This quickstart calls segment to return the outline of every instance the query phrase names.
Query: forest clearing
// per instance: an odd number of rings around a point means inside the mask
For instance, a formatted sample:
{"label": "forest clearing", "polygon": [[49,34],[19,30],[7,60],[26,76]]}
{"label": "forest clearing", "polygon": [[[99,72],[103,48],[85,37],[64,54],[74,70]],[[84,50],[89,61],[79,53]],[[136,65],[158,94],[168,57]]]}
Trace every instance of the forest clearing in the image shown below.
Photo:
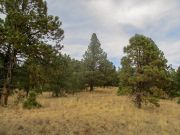
{"label": "forest clearing", "polygon": [[140,109],[134,106],[130,100],[127,96],[122,96],[118,97],[116,94],[117,92],[117,88],[96,88],[96,90],[92,92],[83,92],[73,95],[68,95],[67,97],[59,98],[52,98],[49,93],[43,93],[43,95],[39,95],[38,100],[42,105],[43,107],[39,109],[25,110],[20,106],[12,106],[13,100],[11,96],[9,103],[11,107],[4,108],[0,108],[0,124],[1,122],[0,131],[0,135],[67,135],[111,135],[140,135],[138,134],[147,135],[180,135],[180,129],[179,127],[180,123],[180,110],[179,106],[175,101],[165,100],[160,100],[160,108],[152,106],[145,106]]}
{"label": "forest clearing", "polygon": [[153,0],[149,1],[133,0],[57,0],[0,0],[0,135],[180,135],[180,24],[180,2],[177,0],[166,1],[162,0]]}

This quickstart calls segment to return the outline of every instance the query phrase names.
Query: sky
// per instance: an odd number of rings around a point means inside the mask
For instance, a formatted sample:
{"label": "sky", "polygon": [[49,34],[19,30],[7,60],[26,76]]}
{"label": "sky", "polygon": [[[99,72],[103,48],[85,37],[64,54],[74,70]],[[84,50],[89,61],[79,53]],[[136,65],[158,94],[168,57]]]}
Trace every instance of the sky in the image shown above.
{"label": "sky", "polygon": [[152,38],[158,46],[163,52],[168,61],[168,64],[172,64],[173,67],[176,68],[180,65],[180,0],[47,0],[48,6],[48,12],[50,15],[54,15],[58,16],[62,22],[62,27],[65,32],[65,37],[62,43],[64,46],[62,52],[68,54],[72,57],[81,60],[83,55],[87,48],[89,44],[92,33],[96,33],[103,49],[108,55],[108,58],[113,62],[116,67],[120,67],[120,60],[124,55],[123,48],[129,44],[129,39],[136,34],[142,34]]}

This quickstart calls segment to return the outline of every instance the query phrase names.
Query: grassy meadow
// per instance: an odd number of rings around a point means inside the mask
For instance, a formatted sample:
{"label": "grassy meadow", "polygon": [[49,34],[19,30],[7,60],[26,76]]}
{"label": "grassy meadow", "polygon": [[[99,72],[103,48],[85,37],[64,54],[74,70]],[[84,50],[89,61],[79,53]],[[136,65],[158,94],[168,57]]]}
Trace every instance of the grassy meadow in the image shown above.
{"label": "grassy meadow", "polygon": [[13,106],[13,97],[10,97],[10,105],[5,108],[0,107],[0,135],[180,135],[180,107],[175,101],[163,100],[160,101],[160,109],[152,106],[145,106],[141,109],[136,108],[132,103],[128,97],[124,96],[117,96],[116,94],[117,88],[98,88],[93,92],[82,92],[75,95],[68,95],[67,97],[59,98],[52,98],[50,93],[43,93],[43,95],[39,95],[38,99],[39,103],[41,103],[43,107],[39,109],[35,109],[29,110],[22,109],[21,105],[17,106]]}

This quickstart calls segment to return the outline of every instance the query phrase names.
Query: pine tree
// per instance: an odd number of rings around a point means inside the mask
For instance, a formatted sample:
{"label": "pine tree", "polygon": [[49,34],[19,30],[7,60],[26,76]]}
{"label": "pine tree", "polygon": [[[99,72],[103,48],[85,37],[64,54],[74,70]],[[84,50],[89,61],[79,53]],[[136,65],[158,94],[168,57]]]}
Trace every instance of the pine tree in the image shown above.
{"label": "pine tree", "polygon": [[175,92],[176,90],[175,94],[176,92],[175,96],[180,96],[180,67],[179,66],[176,73],[175,82],[176,86],[175,84]]}
{"label": "pine tree", "polygon": [[158,106],[157,99],[156,101],[155,97],[159,97],[163,92],[165,89],[168,82],[167,60],[165,58],[162,51],[160,51],[156,44],[155,44],[153,40],[145,36],[136,34],[135,36],[131,38],[129,42],[130,44],[126,47],[124,49],[124,53],[127,55],[123,57],[121,61],[122,67],[120,73],[120,91],[123,89],[127,89],[134,97],[135,95],[135,102],[138,107],[141,108],[142,102],[146,102],[148,101]]}
{"label": "pine tree", "polygon": [[42,58],[45,52],[40,49],[42,45],[45,46],[47,45],[47,41],[51,41],[54,42],[56,50],[59,51],[62,47],[60,44],[60,42],[63,38],[64,31],[60,27],[62,23],[60,22],[58,17],[55,17],[47,14],[47,5],[46,1],[40,0],[1,0],[0,7],[0,13],[4,14],[6,15],[3,27],[4,31],[0,31],[0,39],[3,34],[5,39],[3,43],[0,47],[1,53],[3,53],[5,57],[4,64],[4,70],[5,68],[4,74],[3,93],[2,104],[6,105],[8,100],[8,96],[10,85],[12,78],[12,72],[17,62],[19,57],[22,57],[19,59],[31,59],[31,58],[35,59],[38,57]]}
{"label": "pine tree", "polygon": [[90,46],[89,44],[88,49],[85,53],[83,57],[83,61],[85,66],[85,83],[87,83],[89,85],[90,89],[90,91],[93,91],[95,85],[96,86],[113,86],[117,85],[118,81],[118,78],[115,66],[114,67],[113,63],[108,60],[107,55],[103,50],[101,47],[100,41],[98,39],[95,33],[93,33],[91,39]]}
{"label": "pine tree", "polygon": [[111,62],[107,59],[107,55],[105,58],[100,61],[99,72],[100,75],[98,79],[100,80],[100,84],[98,85],[106,87],[107,86],[118,86],[118,81],[119,83],[118,76],[118,75],[116,71],[116,67],[114,66],[112,62]]}
{"label": "pine tree", "polygon": [[99,80],[98,79],[99,75],[98,71],[99,72],[100,63],[105,56],[106,58],[106,53],[102,50],[100,42],[97,37],[95,33],[93,33],[91,39],[90,46],[89,44],[88,49],[85,53],[83,57],[83,59],[85,66],[85,72],[86,70],[85,76],[87,84],[90,86],[90,91],[93,91],[95,84],[96,86]]}

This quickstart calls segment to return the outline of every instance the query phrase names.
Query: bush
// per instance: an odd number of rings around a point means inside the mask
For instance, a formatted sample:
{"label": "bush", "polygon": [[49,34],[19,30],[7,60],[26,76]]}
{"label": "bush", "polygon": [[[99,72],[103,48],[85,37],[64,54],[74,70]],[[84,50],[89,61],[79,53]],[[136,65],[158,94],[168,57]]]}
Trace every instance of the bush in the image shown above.
{"label": "bush", "polygon": [[122,88],[119,88],[117,92],[118,97],[119,96],[123,95],[127,95],[131,93],[132,91],[130,87],[126,87]]}
{"label": "bush", "polygon": [[26,93],[22,90],[17,90],[17,88],[14,92],[14,104],[16,104],[16,105],[23,102],[26,96]]}
{"label": "bush", "polygon": [[23,108],[30,109],[36,108],[40,108],[41,106],[36,100],[36,94],[33,90],[32,92],[30,92],[28,97],[26,101],[24,101],[23,106]]}
{"label": "bush", "polygon": [[[153,97],[165,99],[168,97],[167,95],[163,90],[156,87],[152,87],[151,89],[150,87],[150,92]],[[152,101],[154,100],[153,98]]]}
{"label": "bush", "polygon": [[180,104],[180,96],[177,100],[177,104]]}
{"label": "bush", "polygon": [[159,100],[159,99],[155,97],[149,96],[146,95],[146,96],[141,93],[137,93],[132,96],[132,100],[134,103],[136,107],[141,108],[143,104],[144,105],[154,105],[152,106],[160,107]]}
{"label": "bush", "polygon": [[157,107],[161,107],[160,106],[158,98],[152,97],[148,99],[149,102]]}

